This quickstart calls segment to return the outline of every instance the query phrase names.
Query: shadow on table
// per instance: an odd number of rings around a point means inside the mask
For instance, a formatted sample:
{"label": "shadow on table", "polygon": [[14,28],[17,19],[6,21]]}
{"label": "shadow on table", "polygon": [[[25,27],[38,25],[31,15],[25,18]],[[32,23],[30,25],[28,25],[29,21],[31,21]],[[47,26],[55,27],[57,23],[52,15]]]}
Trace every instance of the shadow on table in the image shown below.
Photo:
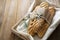
{"label": "shadow on table", "polygon": [[56,29],[52,34],[47,40],[60,40],[60,23]]}

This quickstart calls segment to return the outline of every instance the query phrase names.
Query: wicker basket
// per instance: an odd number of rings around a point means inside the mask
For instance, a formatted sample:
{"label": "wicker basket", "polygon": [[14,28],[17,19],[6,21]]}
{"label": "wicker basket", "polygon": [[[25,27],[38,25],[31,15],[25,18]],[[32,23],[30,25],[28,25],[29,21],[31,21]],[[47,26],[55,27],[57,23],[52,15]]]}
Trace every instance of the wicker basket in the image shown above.
{"label": "wicker basket", "polygon": [[21,25],[25,17],[27,17],[30,12],[32,12],[37,5],[41,3],[40,2],[35,0],[34,0],[29,9],[26,15],[15,24],[12,28],[12,32],[24,40],[43,40],[47,40],[47,39],[52,33],[56,28],[60,22],[60,11],[56,11],[56,13],[53,19],[52,23],[45,34],[42,39],[41,39],[38,37],[37,36],[33,37],[26,32],[22,32],[22,30],[20,31],[19,32],[16,28]]}

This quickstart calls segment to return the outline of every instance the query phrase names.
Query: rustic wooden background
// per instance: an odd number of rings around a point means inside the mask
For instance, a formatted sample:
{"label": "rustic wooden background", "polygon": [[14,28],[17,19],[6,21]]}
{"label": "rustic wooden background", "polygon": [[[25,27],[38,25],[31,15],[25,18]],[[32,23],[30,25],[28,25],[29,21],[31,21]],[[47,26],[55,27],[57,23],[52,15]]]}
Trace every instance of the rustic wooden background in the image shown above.
{"label": "rustic wooden background", "polygon": [[[20,40],[18,39],[23,40],[13,34],[11,31],[12,26],[23,17],[26,13],[31,4],[33,0],[0,0],[0,40]],[[52,37],[52,39],[53,39],[53,38]],[[55,38],[54,37],[54,39],[55,39]]]}
{"label": "rustic wooden background", "polygon": [[[14,24],[18,21],[19,21],[19,19],[23,17],[26,13],[32,2],[32,0],[0,0],[0,15],[3,15],[1,16],[2,20],[1,18],[1,24],[2,22],[0,29],[0,40],[14,40],[15,39],[16,40],[15,36],[12,35],[11,29]],[[1,9],[1,7],[2,7],[2,8]],[[13,37],[12,38],[12,36],[13,36]]]}

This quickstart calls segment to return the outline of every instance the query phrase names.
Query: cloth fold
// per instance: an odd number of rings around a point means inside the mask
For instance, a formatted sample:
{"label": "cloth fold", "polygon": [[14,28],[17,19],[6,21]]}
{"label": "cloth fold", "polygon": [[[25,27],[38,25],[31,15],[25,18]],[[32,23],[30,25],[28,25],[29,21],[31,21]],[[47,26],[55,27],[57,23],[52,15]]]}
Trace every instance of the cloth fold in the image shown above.
{"label": "cloth fold", "polygon": [[[45,34],[42,39],[41,39],[38,36],[34,36],[34,37],[30,36],[28,34],[26,34],[26,36],[28,36],[30,40],[47,40],[47,39],[52,33],[57,28],[58,24],[60,24],[60,11],[57,11],[55,12],[55,16],[54,16],[51,24],[47,30],[47,32]],[[28,33],[26,32],[27,30],[24,30],[24,29],[27,29],[23,27],[21,27],[21,25],[20,25],[16,29],[18,32],[23,34],[23,33]],[[24,29],[20,30],[19,29],[24,28]],[[24,30],[24,31],[22,31],[22,30]],[[22,33],[22,32],[24,32]],[[25,35],[25,34],[24,34]]]}

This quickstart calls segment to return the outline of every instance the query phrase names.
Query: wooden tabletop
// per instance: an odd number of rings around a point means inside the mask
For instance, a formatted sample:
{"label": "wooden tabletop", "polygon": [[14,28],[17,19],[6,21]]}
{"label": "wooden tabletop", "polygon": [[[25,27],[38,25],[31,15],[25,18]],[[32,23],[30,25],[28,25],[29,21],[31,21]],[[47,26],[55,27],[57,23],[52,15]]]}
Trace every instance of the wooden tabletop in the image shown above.
{"label": "wooden tabletop", "polygon": [[13,38],[12,35],[13,37],[11,30],[12,26],[18,21],[26,14],[28,9],[30,6],[32,2],[31,0],[4,0],[2,1],[0,0],[1,4],[4,4],[3,8],[4,7],[3,11],[4,10],[3,18],[2,23],[0,30],[1,30],[0,33],[0,40],[12,40],[16,39],[15,34]]}
{"label": "wooden tabletop", "polygon": [[[11,29],[14,24],[18,21],[26,14],[28,9],[30,6],[32,2],[32,0],[0,0],[0,4],[2,5],[2,10],[3,8],[2,12],[0,9],[1,13],[0,11],[1,15],[3,12],[2,26],[1,24],[0,33],[0,40],[23,40],[11,32]],[[52,33],[54,34],[50,35],[52,36],[47,39],[49,40],[60,40],[60,24],[55,31],[55,32]],[[0,8],[1,8],[1,7],[0,6]]]}

